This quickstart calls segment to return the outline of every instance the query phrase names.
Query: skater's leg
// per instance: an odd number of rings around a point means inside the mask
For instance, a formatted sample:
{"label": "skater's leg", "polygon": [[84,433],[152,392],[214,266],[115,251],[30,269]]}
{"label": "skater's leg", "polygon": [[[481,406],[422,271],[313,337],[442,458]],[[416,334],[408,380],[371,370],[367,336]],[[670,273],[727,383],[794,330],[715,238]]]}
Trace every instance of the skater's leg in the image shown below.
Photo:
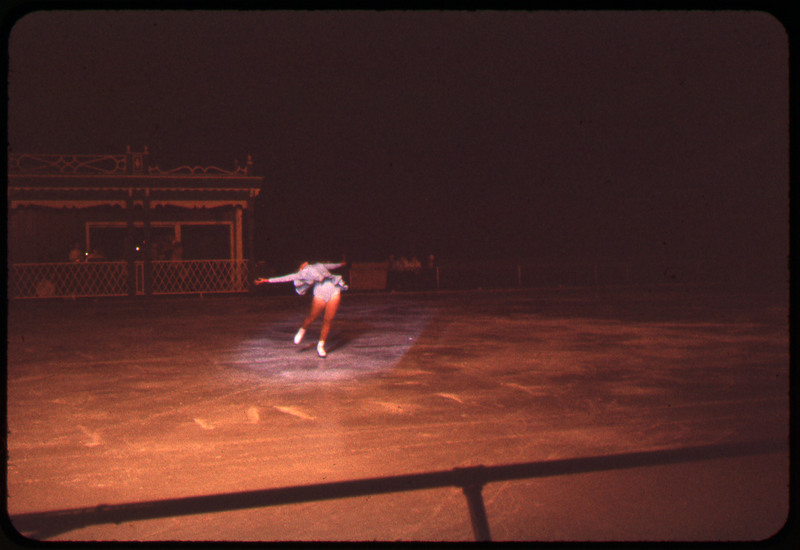
{"label": "skater's leg", "polygon": [[323,320],[323,324],[320,336],[320,340],[324,342],[326,340],[331,328],[332,322],[336,314],[340,301],[340,294],[335,294],[326,305]]}
{"label": "skater's leg", "polygon": [[311,309],[309,314],[304,321],[302,327],[305,331],[326,308],[326,304],[321,298],[314,297],[312,301]]}
{"label": "skater's leg", "polygon": [[301,327],[296,334],[294,338],[294,343],[299,344],[302,340],[307,329],[322,312],[325,308],[326,304],[321,298],[314,297],[312,301],[311,311],[304,321]]}
{"label": "skater's leg", "polygon": [[317,348],[318,354],[323,357],[327,354],[324,349],[324,346],[331,328],[332,322],[336,314],[340,301],[340,294],[336,293],[331,298],[326,305],[323,319],[323,323]]}

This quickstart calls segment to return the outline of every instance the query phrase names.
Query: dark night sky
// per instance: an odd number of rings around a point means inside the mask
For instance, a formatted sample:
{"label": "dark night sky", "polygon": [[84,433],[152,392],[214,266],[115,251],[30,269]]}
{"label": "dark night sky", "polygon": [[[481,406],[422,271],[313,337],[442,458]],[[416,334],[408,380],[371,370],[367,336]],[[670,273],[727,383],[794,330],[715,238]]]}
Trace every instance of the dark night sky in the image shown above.
{"label": "dark night sky", "polygon": [[16,153],[117,153],[149,147],[152,162],[166,169],[186,164],[228,167],[252,154],[256,174],[266,177],[258,208],[256,260],[301,253],[334,260],[344,251],[355,259],[380,259],[413,246],[421,256],[431,251],[444,258],[501,257],[579,261],[600,259],[671,262],[715,261],[725,266],[737,261],[782,266],[788,249],[788,39],[780,21],[762,12],[315,12],[68,11],[31,13],[10,31],[9,146]]}

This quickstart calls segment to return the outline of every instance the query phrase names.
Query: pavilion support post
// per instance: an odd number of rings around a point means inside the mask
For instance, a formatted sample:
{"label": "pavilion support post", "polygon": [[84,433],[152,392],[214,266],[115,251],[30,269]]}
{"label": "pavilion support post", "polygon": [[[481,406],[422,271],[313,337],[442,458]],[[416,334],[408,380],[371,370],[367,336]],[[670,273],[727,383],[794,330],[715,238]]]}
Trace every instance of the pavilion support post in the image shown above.
{"label": "pavilion support post", "polygon": [[255,219],[254,210],[255,202],[253,197],[251,196],[247,203],[246,213],[247,227],[247,255],[251,261],[256,261],[256,255],[254,249],[254,231]]}
{"label": "pavilion support post", "polygon": [[135,261],[134,208],[134,204],[132,190],[130,190],[126,199],[126,224],[125,247],[125,257],[128,268],[128,292],[129,296],[136,296],[136,270]]}
{"label": "pavilion support post", "polygon": [[247,255],[249,259],[248,280],[251,290],[253,287],[252,283],[255,277],[256,254],[254,248],[254,222],[255,218],[254,211],[255,202],[253,193],[251,190],[251,194],[247,202],[246,212],[247,232]]}
{"label": "pavilion support post", "polygon": [[150,296],[153,292],[153,276],[152,257],[154,250],[152,241],[151,220],[152,209],[151,209],[149,189],[146,189],[143,201],[143,218],[144,240],[143,253],[144,251],[144,289],[145,295]]}
{"label": "pavilion support post", "polygon": [[235,208],[235,238],[234,236],[235,244],[235,251],[234,260],[240,261],[244,259],[243,246],[243,227],[242,229],[243,220],[242,207],[238,205]]}

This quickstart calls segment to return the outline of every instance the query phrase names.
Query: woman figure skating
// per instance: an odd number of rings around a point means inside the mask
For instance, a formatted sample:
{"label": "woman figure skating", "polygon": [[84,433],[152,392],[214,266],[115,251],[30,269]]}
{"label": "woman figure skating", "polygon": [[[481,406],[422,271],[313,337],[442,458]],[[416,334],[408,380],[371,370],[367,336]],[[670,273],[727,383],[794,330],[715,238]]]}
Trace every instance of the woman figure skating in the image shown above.
{"label": "woman figure skating", "polygon": [[331,274],[329,270],[333,270],[345,266],[347,262],[337,263],[317,263],[311,264],[305,262],[300,265],[298,272],[280,277],[254,279],[255,284],[288,282],[293,281],[297,294],[305,295],[309,288],[313,288],[313,298],[310,312],[294,337],[294,343],[299,344],[302,340],[306,331],[311,324],[324,310],[323,323],[316,351],[321,358],[327,356],[324,345],[340,302],[341,291],[348,290],[347,286],[340,275]]}

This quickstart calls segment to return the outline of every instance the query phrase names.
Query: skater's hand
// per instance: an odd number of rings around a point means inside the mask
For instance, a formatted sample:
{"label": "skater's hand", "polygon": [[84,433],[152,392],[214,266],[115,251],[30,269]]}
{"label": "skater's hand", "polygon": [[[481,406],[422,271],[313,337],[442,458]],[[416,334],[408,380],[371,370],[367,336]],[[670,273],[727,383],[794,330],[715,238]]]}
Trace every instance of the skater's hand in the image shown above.
{"label": "skater's hand", "polygon": [[268,283],[269,281],[268,279],[262,278],[258,278],[254,280],[254,284],[258,285],[261,284]]}

